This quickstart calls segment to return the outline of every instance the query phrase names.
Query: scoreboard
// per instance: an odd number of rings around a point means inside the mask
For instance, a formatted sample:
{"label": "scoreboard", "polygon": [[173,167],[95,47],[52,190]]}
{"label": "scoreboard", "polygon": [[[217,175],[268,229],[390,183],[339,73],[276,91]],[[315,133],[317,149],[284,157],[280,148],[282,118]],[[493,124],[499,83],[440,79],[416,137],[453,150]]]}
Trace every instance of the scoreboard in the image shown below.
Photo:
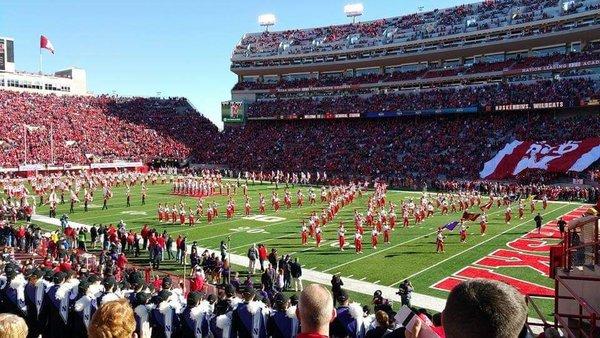
{"label": "scoreboard", "polygon": [[222,121],[225,123],[236,124],[240,124],[245,122],[246,112],[246,106],[245,102],[241,101],[224,101],[221,103]]}
{"label": "scoreboard", "polygon": [[6,38],[0,37],[0,71],[14,71],[14,40],[10,38]]}

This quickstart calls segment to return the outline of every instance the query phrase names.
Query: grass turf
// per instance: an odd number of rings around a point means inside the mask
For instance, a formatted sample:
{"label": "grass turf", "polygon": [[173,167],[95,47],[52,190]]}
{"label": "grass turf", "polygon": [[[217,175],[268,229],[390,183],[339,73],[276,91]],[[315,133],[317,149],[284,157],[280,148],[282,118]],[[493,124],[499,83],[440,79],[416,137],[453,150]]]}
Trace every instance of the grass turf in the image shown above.
{"label": "grass turf", "polygon": [[[168,185],[149,185],[146,205],[141,206],[139,185],[132,187],[132,207],[126,207],[124,187],[113,189],[114,196],[109,202],[109,210],[101,210],[101,201],[92,202],[90,210],[84,213],[82,204],[76,205],[75,212],[69,215],[71,220],[87,224],[115,224],[122,220],[126,223],[128,229],[139,230],[145,224],[173,235],[187,235],[189,244],[193,239],[202,247],[218,249],[220,241],[230,236],[232,253],[244,255],[249,246],[255,243],[264,243],[268,249],[277,248],[280,254],[291,253],[298,258],[304,268],[331,273],[388,286],[395,286],[405,278],[410,278],[417,292],[446,299],[448,293],[431,288],[433,284],[469,265],[499,248],[506,248],[506,243],[530,231],[535,226],[532,217],[527,210],[525,220],[513,219],[511,226],[504,223],[504,209],[493,207],[488,213],[489,224],[486,237],[478,235],[479,227],[476,223],[471,227],[467,243],[460,243],[458,231],[449,232],[446,241],[446,253],[435,254],[435,232],[437,227],[459,218],[460,214],[456,213],[442,216],[439,212],[419,225],[404,229],[400,228],[393,232],[391,244],[383,244],[381,238],[377,251],[371,248],[368,232],[363,236],[364,254],[358,256],[351,247],[341,253],[337,247],[336,231],[340,220],[347,225],[347,242],[352,242],[354,209],[366,212],[368,193],[340,210],[334,221],[323,228],[324,241],[318,249],[312,240],[307,247],[300,244],[300,222],[313,211],[319,213],[326,206],[320,203],[295,207],[295,192],[302,188],[306,197],[308,188],[304,187],[289,188],[294,204],[291,209],[282,208],[278,213],[274,213],[268,202],[266,215],[280,218],[273,222],[244,219],[243,212],[244,198],[240,188],[234,198],[236,205],[236,213],[233,219],[227,220],[224,215],[228,197],[219,195],[205,198],[205,209],[208,203],[214,201],[219,204],[219,217],[208,225],[205,217],[198,220],[195,227],[159,223],[157,219],[157,203],[179,204],[180,199],[194,210],[197,198],[173,196]],[[529,269],[519,268],[506,268],[498,271],[510,276],[553,287],[553,281]],[[258,193],[262,192],[268,200],[275,186],[267,184],[261,185],[249,185],[249,194],[254,213],[258,211]],[[549,203],[548,209],[542,212],[547,222],[574,209],[579,205],[569,204]],[[406,198],[419,198],[419,194],[407,192],[389,191],[387,198],[397,204]],[[552,313],[552,301],[541,301],[541,307],[545,314]],[[58,206],[57,215],[69,212],[69,203]],[[40,214],[48,214],[48,207],[42,206],[36,211]],[[364,303],[371,298],[355,294]],[[278,192],[282,199],[283,189],[280,185]],[[177,269],[177,267],[166,265],[166,269]]]}

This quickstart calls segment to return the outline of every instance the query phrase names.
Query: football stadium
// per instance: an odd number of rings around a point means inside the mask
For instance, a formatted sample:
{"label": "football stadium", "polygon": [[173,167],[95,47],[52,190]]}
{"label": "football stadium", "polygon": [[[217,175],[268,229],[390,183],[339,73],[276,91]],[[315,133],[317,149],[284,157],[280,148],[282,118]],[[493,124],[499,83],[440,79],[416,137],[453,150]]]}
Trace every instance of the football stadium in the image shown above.
{"label": "football stadium", "polygon": [[[126,95],[127,80],[110,79],[111,92],[97,85],[106,74],[72,66],[49,73],[46,69],[60,57],[82,60],[96,52],[68,50],[62,57],[51,34],[39,35],[39,72],[17,68],[19,45],[31,42],[0,36],[0,251],[0,337],[139,337],[146,338],[387,337],[600,337],[600,219],[600,0],[487,0],[437,8],[390,6],[379,16],[368,15],[373,2],[342,4],[336,17],[315,27],[291,25],[274,14],[257,12],[254,31],[228,27],[238,39],[227,46],[225,73],[235,80],[212,107],[217,114],[205,114],[179,86],[168,90],[181,95]],[[71,42],[86,34],[71,31],[58,35]],[[277,6],[282,15],[294,16],[294,5]],[[115,62],[127,62],[128,56],[106,51]],[[199,76],[186,86],[212,82],[209,77]],[[177,44],[176,32],[165,28]]]}

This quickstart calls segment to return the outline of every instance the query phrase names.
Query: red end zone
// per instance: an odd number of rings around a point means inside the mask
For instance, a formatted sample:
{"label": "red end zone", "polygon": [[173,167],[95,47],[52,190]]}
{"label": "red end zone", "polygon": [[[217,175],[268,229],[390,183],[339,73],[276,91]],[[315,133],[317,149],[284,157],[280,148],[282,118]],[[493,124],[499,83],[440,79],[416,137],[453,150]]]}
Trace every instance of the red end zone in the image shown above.
{"label": "red end zone", "polygon": [[[465,267],[451,276],[447,277],[431,286],[435,289],[449,292],[462,281],[474,278],[482,278],[500,281],[511,285],[524,294],[536,294],[552,296],[554,293],[554,289],[534,283],[498,273],[493,269],[502,268],[530,268],[538,272],[542,275],[548,277],[549,273],[549,254],[550,248],[549,239],[560,239],[561,235],[557,228],[556,219],[542,226],[540,235],[534,230],[506,244],[509,249],[498,249],[486,256],[476,261],[470,266]],[[566,222],[579,217],[585,213],[589,206],[582,206],[562,216]]]}

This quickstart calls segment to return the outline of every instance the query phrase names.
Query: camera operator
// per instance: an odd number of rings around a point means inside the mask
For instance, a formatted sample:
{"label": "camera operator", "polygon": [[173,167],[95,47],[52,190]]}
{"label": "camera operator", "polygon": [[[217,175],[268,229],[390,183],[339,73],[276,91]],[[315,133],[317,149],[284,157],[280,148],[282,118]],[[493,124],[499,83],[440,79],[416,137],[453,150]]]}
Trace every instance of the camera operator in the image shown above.
{"label": "camera operator", "polygon": [[406,305],[407,307],[411,307],[411,303],[410,301],[412,297],[412,293],[414,289],[410,281],[407,279],[402,282],[399,286],[399,290],[396,294],[400,295],[402,305]]}

